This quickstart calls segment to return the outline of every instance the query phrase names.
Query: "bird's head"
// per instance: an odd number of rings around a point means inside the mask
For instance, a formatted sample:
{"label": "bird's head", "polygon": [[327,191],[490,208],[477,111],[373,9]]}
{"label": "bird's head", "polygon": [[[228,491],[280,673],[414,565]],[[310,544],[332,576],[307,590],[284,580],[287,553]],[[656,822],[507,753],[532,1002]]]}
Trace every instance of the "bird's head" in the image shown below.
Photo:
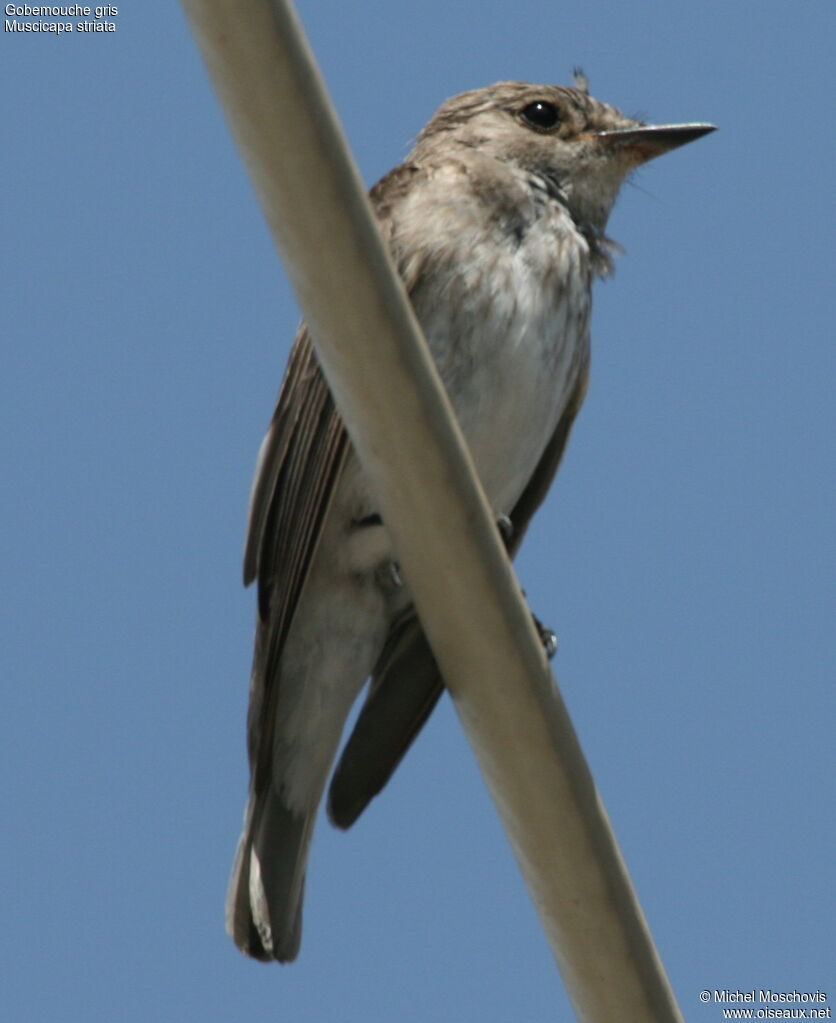
{"label": "bird's head", "polygon": [[618,109],[591,98],[582,74],[576,72],[575,87],[504,82],[457,95],[446,101],[420,134],[415,152],[454,145],[476,149],[482,154],[514,164],[546,181],[577,222],[602,232],[619,189],[627,175],[640,164],[715,130],[713,125],[701,123],[649,125],[625,116]]}

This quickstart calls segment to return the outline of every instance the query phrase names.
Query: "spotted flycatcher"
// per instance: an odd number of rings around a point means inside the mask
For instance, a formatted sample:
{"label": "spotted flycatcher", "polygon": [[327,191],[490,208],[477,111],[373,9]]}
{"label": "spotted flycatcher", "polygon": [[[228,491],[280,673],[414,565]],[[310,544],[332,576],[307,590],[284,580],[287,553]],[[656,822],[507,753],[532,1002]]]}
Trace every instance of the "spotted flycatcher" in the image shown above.
{"label": "spotted flycatcher", "polygon": [[[713,130],[706,124],[647,126],[588,96],[585,80],[578,76],[574,88],[507,81],[459,95],[445,102],[421,133],[405,162],[383,178],[371,191],[372,204],[463,431],[485,493],[514,554],[536,509],[547,494],[584,395],[588,376],[591,284],[611,268],[605,225],[622,182],[636,166]],[[335,825],[348,828],[385,784],[437,701],[444,685],[396,565],[386,527],[302,326],[295,341],[270,427],[260,452],[250,506],[244,582],[258,581],[258,609],[248,722],[251,781],[243,831],[236,855],[227,902],[227,928],[240,949],[257,958],[290,961],[298,954],[306,863],[314,822],[349,710],[369,677],[368,695],[331,781],[327,811]]]}

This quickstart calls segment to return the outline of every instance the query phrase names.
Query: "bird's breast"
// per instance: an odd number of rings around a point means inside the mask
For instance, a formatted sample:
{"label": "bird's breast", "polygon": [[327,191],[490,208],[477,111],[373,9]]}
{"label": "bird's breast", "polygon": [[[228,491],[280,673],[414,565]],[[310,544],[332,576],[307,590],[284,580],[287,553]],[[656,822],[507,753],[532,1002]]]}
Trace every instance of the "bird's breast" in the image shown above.
{"label": "bird's breast", "polygon": [[413,301],[489,500],[497,514],[508,514],[530,479],[572,393],[587,358],[591,276],[587,244],[566,215],[557,209],[552,216],[538,218],[517,238],[488,224],[461,233],[456,253],[449,250],[413,292]]}

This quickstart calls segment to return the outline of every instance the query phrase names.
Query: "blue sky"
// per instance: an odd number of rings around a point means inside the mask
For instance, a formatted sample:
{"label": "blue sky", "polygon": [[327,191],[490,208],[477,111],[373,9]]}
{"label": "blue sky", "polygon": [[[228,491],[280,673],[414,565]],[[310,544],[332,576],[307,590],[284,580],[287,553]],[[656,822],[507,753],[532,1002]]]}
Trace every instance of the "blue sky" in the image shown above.
{"label": "blue sky", "polygon": [[[0,66],[4,112],[2,212],[2,606],[0,632],[3,684],[2,1017],[32,1021],[370,1021],[571,1019],[567,999],[509,849],[449,703],[443,705],[384,795],[346,836],[319,822],[309,876],[302,957],[292,967],[264,967],[241,958],[223,932],[222,901],[247,789],[243,741],[254,600],[239,584],[248,484],[299,314],[178,6],[149,1],[119,7],[115,34],[56,38],[3,33]],[[592,385],[557,483],[516,564],[533,608],[561,637],[554,667],[684,1013],[692,1022],[721,1020],[720,1006],[698,1002],[701,988],[825,989],[836,1002],[833,947],[833,166],[833,7],[823,2],[666,4],[428,3],[412,7],[360,1],[350,5],[302,3],[299,9],[365,179],[371,183],[404,156],[415,133],[447,95],[505,77],[565,83],[580,63],[597,97],[654,121],[713,120],[721,131],[648,166],[623,193],[609,231],[625,248],[616,277],[595,292]]]}

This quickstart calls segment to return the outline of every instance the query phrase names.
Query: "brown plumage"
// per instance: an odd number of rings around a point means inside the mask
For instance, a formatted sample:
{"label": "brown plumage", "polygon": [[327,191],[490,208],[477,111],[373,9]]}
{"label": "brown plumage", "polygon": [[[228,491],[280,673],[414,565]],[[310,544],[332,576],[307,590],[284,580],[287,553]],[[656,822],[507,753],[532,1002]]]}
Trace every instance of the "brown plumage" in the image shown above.
{"label": "brown plumage", "polygon": [[[557,470],[586,388],[589,362],[588,322],[592,279],[610,269],[605,223],[621,182],[633,166],[710,130],[706,125],[647,128],[589,97],[582,82],[575,88],[506,82],[448,99],[421,133],[406,162],[382,179],[370,192],[379,225],[411,299],[495,514],[512,519],[510,553],[514,555]],[[305,326],[294,343],[274,416],[261,450],[251,500],[243,580],[258,583],[258,612],[248,720],[251,790],[227,899],[227,927],[240,949],[257,958],[288,961],[298,954],[306,860],[316,814],[350,707],[369,676],[369,693],[333,776],[327,807],[333,823],[347,828],[384,786],[441,695],[444,685],[408,595],[394,567],[388,535],[315,358]]]}

